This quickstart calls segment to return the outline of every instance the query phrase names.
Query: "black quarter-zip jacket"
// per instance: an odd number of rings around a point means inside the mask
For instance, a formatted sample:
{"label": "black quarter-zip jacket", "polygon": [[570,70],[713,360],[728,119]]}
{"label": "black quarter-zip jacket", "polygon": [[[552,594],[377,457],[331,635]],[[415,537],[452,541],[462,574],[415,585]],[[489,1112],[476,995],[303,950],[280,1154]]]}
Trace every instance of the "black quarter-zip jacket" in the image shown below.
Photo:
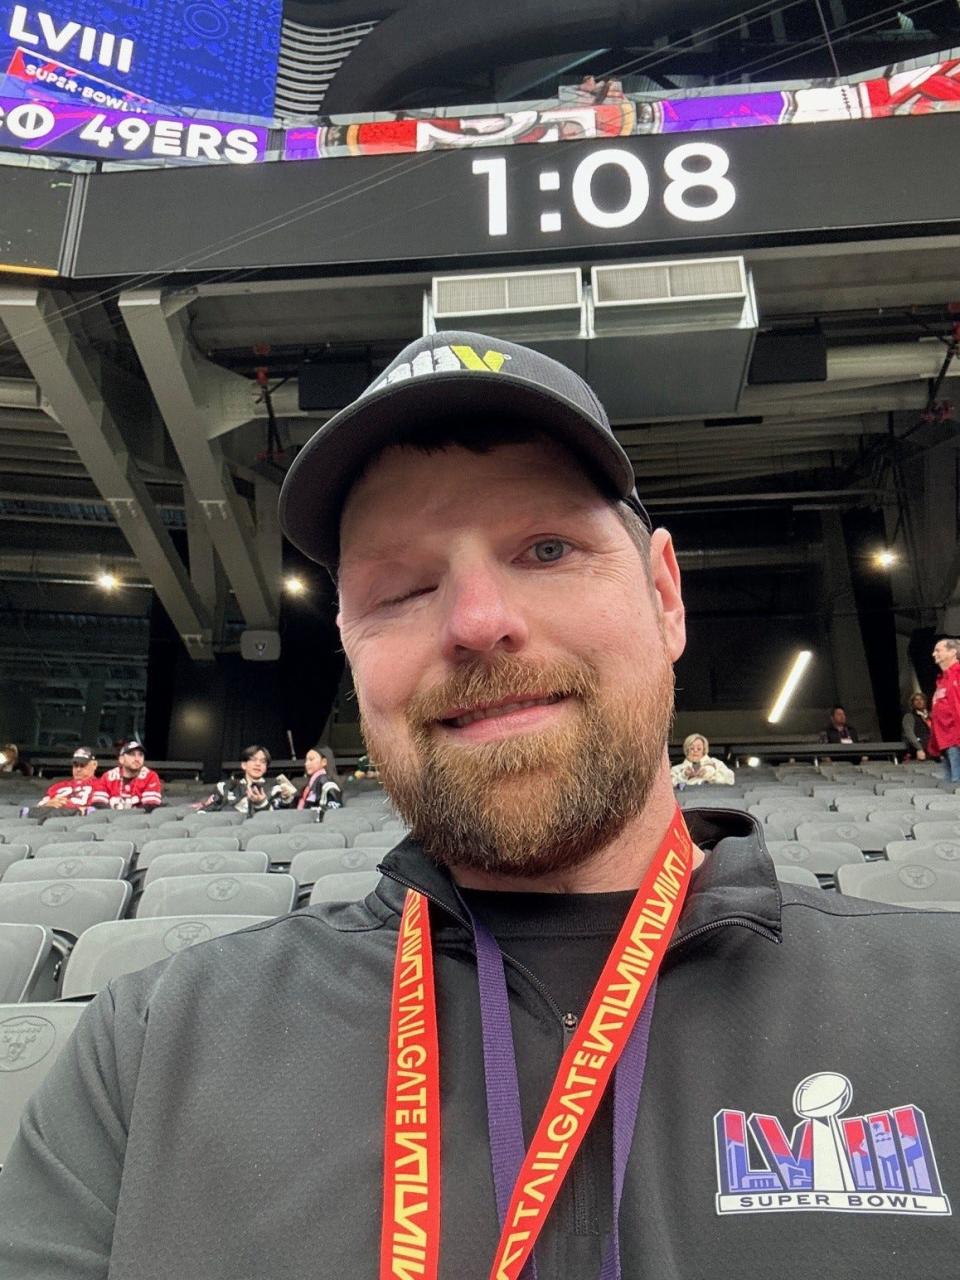
{"label": "black quarter-zip jacket", "polygon": [[[364,903],[304,910],[198,946],[112,984],[93,1004],[30,1105],[0,1181],[0,1279],[13,1280],[373,1280],[379,1273],[384,1092],[391,978],[405,884],[420,889],[430,899],[439,1015],[443,1117],[441,1278],[486,1280],[498,1233],[487,1132],[476,966],[462,901],[448,877],[409,840],[388,855],[383,881]],[[661,972],[644,1086],[619,1220],[624,1280],[734,1280],[771,1273],[785,1280],[875,1280],[879,1275],[944,1280],[960,1277],[960,1232],[951,1210],[960,1207],[958,917],[895,907],[779,884],[753,819],[731,811],[687,810],[691,835],[705,852]],[[563,1189],[537,1248],[540,1280],[595,1280],[609,1227],[609,1175],[600,1115],[582,1158],[594,1161],[591,1202],[574,1185]],[[507,971],[525,1126],[531,1134],[565,1046],[563,1022],[542,983],[507,957]],[[836,1190],[837,1164],[822,1144],[851,1120],[860,1190]],[[793,1106],[796,1086],[813,1075],[803,1106],[839,1113],[809,1120],[809,1134]],[[837,1103],[831,1077],[845,1076],[853,1092]]]}

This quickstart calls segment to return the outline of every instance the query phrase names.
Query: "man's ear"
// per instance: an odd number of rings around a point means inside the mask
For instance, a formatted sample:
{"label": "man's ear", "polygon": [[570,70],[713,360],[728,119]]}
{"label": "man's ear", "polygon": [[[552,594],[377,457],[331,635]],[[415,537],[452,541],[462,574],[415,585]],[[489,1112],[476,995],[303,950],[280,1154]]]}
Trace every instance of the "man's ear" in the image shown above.
{"label": "man's ear", "polygon": [[657,528],[651,536],[650,557],[652,581],[661,616],[666,644],[671,661],[675,662],[682,654],[686,646],[685,613],[681,591],[681,576],[671,536],[665,528]]}

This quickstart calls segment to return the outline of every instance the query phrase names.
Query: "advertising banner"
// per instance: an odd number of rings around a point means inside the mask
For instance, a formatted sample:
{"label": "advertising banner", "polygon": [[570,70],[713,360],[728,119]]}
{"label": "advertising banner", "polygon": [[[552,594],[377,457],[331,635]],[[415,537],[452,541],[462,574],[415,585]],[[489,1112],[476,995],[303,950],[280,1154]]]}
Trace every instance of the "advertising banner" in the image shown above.
{"label": "advertising banner", "polygon": [[30,153],[85,157],[102,160],[126,159],[238,164],[255,163],[264,160],[269,134],[267,128],[188,117],[170,117],[147,113],[135,114],[118,110],[99,111],[74,105],[0,97],[0,149],[15,149]]}
{"label": "advertising banner", "polygon": [[11,97],[69,101],[82,108],[97,107],[132,113],[159,109],[174,113],[203,112],[268,120],[272,116],[283,0],[152,0],[40,0],[39,7],[0,0],[0,94]]}

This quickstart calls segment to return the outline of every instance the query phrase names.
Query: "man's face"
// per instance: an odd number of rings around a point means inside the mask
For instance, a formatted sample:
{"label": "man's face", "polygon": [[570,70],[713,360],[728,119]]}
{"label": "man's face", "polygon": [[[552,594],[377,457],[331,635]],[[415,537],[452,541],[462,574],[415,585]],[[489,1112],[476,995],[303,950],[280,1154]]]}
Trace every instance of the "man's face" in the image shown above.
{"label": "man's face", "polygon": [[651,577],[622,522],[565,450],[546,442],[502,447],[480,456],[456,447],[431,454],[393,447],[380,456],[350,493],[341,524],[341,632],[357,689],[365,740],[391,796],[428,852],[448,864],[531,876],[578,865],[613,839],[640,812],[663,760],[672,708],[672,664],[685,646],[678,573],[668,533],[653,535]]}
{"label": "man's face", "polygon": [[268,762],[263,752],[257,751],[249,760],[242,762],[242,769],[248,781],[255,782],[261,780],[267,772],[268,766]]}
{"label": "man's face", "polygon": [[118,758],[121,769],[126,776],[132,777],[139,773],[144,764],[144,752],[137,750],[120,753]]}
{"label": "man's face", "polygon": [[957,653],[946,645],[944,641],[938,641],[934,648],[932,656],[934,660],[941,669],[945,670],[952,665],[957,659]]}
{"label": "man's face", "polygon": [[845,711],[841,708],[836,708],[832,714],[832,719],[835,726],[839,728],[845,727],[847,720]]}
{"label": "man's face", "polygon": [[72,776],[74,781],[84,781],[93,777],[95,773],[97,763],[94,759],[87,761],[74,761],[72,764]]}

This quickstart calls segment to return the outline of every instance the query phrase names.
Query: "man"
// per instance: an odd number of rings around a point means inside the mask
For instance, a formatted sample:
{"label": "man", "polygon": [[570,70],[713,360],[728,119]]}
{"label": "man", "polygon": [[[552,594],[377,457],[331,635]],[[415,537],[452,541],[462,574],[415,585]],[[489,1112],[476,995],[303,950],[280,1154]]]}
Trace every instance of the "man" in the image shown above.
{"label": "man", "polygon": [[845,709],[841,706],[832,707],[830,718],[826,727],[822,740],[829,743],[840,744],[851,744],[859,741],[859,736],[856,730],[848,721]]}
{"label": "man", "polygon": [[79,746],[73,753],[71,778],[53,782],[39,802],[37,809],[56,809],[71,812],[84,811],[92,807],[101,807],[107,805],[107,797],[101,781],[95,778],[98,762],[92,748]]}
{"label": "man", "polygon": [[757,1257],[787,1280],[872,1280],[895,1255],[926,1280],[955,1277],[960,1234],[948,1210],[960,1187],[955,1078],[960,1038],[954,982],[956,925],[946,913],[909,911],[778,883],[755,819],[729,810],[688,810],[692,847],[673,801],[666,750],[674,662],[684,647],[684,611],[670,534],[651,530],[626,459],[593,392],[563,365],[504,340],[447,332],[411,343],[375,385],[318,431],[290,469],[280,503],[286,535],[339,578],[341,636],[354,676],[366,740],[394,803],[414,833],[385,859],[379,888],[362,903],[307,909],[199,947],[113,983],[91,1008],[29,1107],[0,1181],[0,1272],[35,1280],[160,1280],[243,1277],[516,1279],[532,1246],[540,1279],[739,1280]]}
{"label": "man", "polygon": [[101,780],[111,808],[128,810],[135,808],[150,810],[162,803],[163,784],[155,771],[146,767],[144,747],[139,741],[132,739],[121,746],[118,755],[118,765],[106,773]]}
{"label": "man", "polygon": [[960,663],[959,659],[960,641],[954,638],[945,638],[938,641],[934,647],[932,655],[940,670],[932,700],[930,714],[931,730],[927,751],[936,757],[942,754],[947,781],[960,782]]}

